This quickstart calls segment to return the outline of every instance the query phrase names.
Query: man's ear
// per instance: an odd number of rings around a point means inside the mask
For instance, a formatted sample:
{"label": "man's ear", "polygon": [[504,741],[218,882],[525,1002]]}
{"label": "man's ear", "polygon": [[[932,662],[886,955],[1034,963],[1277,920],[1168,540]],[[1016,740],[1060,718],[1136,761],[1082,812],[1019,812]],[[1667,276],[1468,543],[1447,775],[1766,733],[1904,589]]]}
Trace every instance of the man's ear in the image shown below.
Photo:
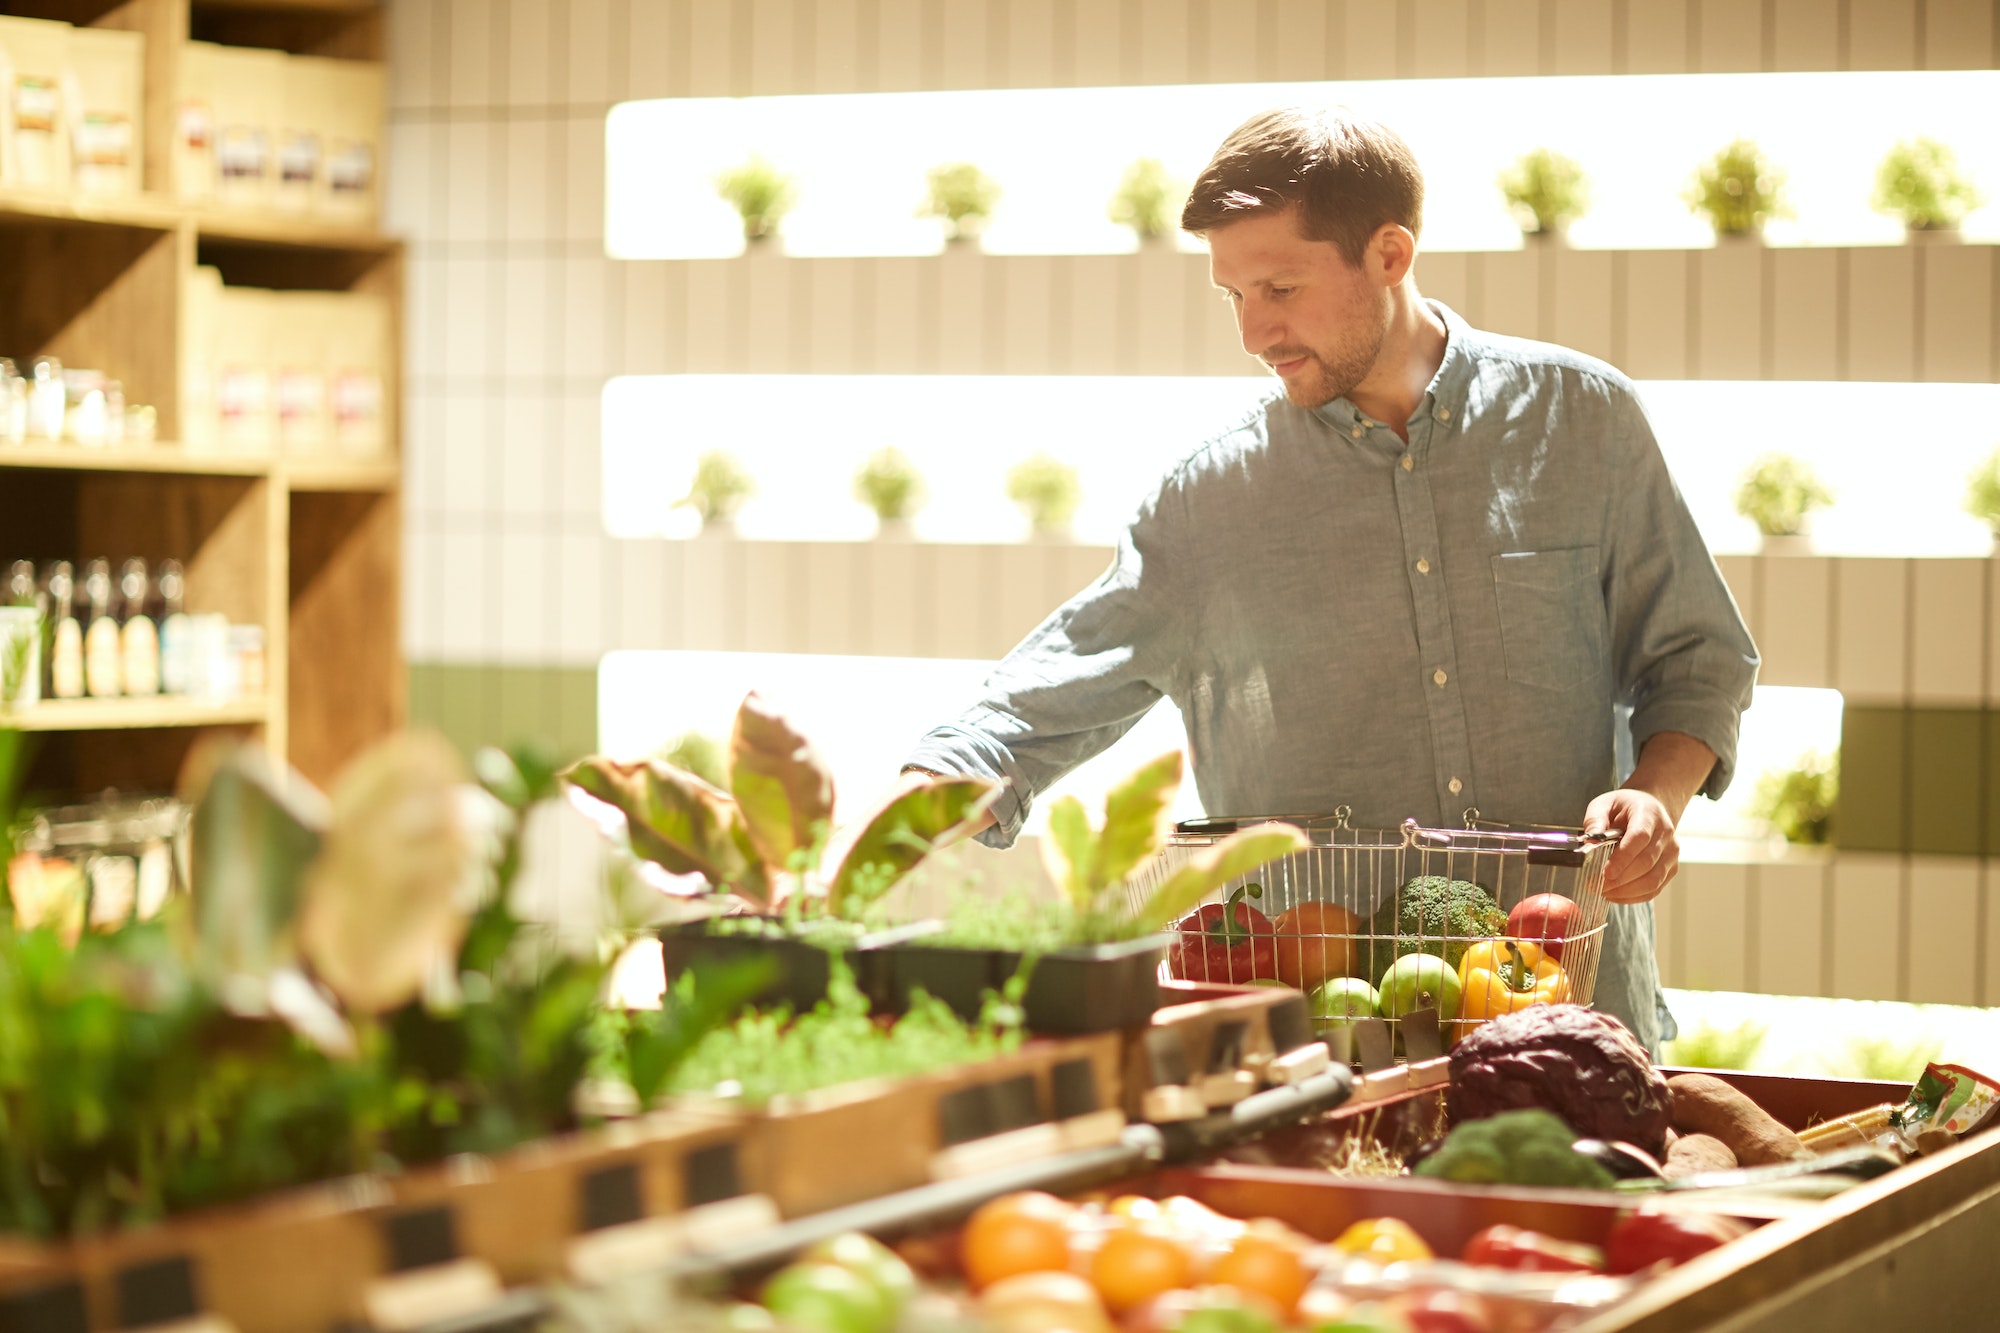
{"label": "man's ear", "polygon": [[1370,272],[1387,287],[1398,286],[1412,269],[1417,253],[1416,237],[1406,228],[1397,223],[1384,223],[1371,238],[1368,255]]}

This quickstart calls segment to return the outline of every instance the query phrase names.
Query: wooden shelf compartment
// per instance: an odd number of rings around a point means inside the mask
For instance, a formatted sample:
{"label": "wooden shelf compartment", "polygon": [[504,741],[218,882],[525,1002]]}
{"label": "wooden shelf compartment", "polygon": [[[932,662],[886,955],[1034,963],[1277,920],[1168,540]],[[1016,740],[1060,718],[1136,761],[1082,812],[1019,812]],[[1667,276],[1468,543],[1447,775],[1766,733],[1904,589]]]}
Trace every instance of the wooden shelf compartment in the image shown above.
{"label": "wooden shelf compartment", "polygon": [[0,227],[42,224],[66,224],[79,227],[125,228],[159,232],[175,230],[182,222],[182,212],[166,199],[152,194],[113,196],[9,188],[0,190]]}
{"label": "wooden shelf compartment", "polygon": [[401,481],[401,464],[396,458],[309,458],[289,457],[282,463],[282,474],[289,490],[293,492],[362,492],[395,490]]}
{"label": "wooden shelf compartment", "polygon": [[40,732],[101,731],[264,724],[270,709],[266,698],[259,696],[222,702],[208,702],[172,696],[65,700],[47,700],[31,707],[0,715],[7,726],[18,730]]}
{"label": "wooden shelf compartment", "polygon": [[384,6],[371,0],[190,0],[188,30],[193,39],[226,45],[272,48],[294,54],[380,62],[386,58]]}
{"label": "wooden shelf compartment", "polygon": [[328,784],[368,742],[407,723],[406,683],[400,642],[401,526],[399,498],[392,488],[373,493],[356,491],[294,492],[289,499],[286,661],[289,673],[286,685],[289,761],[310,779]]}
{"label": "wooden shelf compartment", "polygon": [[98,448],[72,444],[0,445],[0,468],[64,471],[172,473],[195,475],[264,476],[273,470],[274,459],[267,454],[194,450],[170,442],[147,445],[122,445]]}

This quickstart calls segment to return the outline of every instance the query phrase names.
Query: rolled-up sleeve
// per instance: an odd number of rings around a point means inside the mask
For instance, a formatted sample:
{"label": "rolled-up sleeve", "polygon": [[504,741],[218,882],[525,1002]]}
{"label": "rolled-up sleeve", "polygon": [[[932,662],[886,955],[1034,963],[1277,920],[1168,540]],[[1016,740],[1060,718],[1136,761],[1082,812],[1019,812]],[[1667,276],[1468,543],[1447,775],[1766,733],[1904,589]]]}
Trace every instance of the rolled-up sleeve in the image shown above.
{"label": "rolled-up sleeve", "polygon": [[1112,564],[1098,580],[1055,611],[1006,656],[984,683],[979,703],[926,734],[905,764],[941,772],[974,774],[1004,781],[1006,788],[994,809],[995,825],[979,836],[990,846],[1007,847],[1017,838],[1035,797],[1075,767],[1112,745],[1168,692],[1172,666],[1179,658],[1182,617],[1171,587],[1175,545],[1161,509],[1172,502],[1162,490],[1147,501],[1119,543]]}
{"label": "rolled-up sleeve", "polygon": [[1635,754],[1655,734],[1669,730],[1695,737],[1714,751],[1718,760],[1701,792],[1712,799],[1721,796],[1733,778],[1740,714],[1750,703],[1759,661],[1753,641],[1668,469],[1640,403],[1628,388],[1614,411],[1609,474],[1615,489],[1607,510],[1606,548],[1611,554],[1604,576],[1618,701],[1632,706],[1631,729]]}

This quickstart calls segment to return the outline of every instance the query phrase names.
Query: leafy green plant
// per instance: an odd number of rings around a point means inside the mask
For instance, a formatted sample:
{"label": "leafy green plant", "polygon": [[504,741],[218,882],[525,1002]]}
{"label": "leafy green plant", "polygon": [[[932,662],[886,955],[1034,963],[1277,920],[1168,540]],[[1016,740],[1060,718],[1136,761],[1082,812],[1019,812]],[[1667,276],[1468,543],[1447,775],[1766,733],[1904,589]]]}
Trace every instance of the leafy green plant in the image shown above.
{"label": "leafy green plant", "polygon": [[683,734],[659,754],[665,762],[694,774],[716,787],[726,789],[729,785],[726,747],[714,738],[698,731],[690,731]]}
{"label": "leafy green plant", "polygon": [[1935,140],[1921,137],[1897,144],[1879,165],[1872,202],[1874,209],[1900,217],[1909,229],[1919,231],[1956,229],[1966,214],[1983,201],[1969,179],[1960,173],[1953,149]]}
{"label": "leafy green plant", "polygon": [[1076,469],[1044,453],[1038,453],[1011,468],[1006,479],[1006,495],[1026,513],[1033,533],[1044,535],[1060,533],[1067,529],[1081,501],[1081,489]]}
{"label": "leafy green plant", "polygon": [[1784,177],[1749,139],[1737,139],[1698,169],[1695,179],[1683,196],[1690,208],[1707,216],[1719,237],[1756,235],[1769,218],[1790,215],[1782,196]]}
{"label": "leafy green plant", "polygon": [[688,494],[675,502],[674,507],[693,508],[705,526],[732,521],[746,499],[756,492],[754,481],[726,451],[714,450],[703,453],[698,461]]}
{"label": "leafy green plant", "polygon": [[1186,191],[1171,175],[1164,163],[1152,158],[1140,158],[1128,167],[1109,203],[1108,216],[1114,223],[1130,227],[1143,243],[1172,235]]}
{"label": "leafy green plant", "polygon": [[1761,456],[1744,475],[1734,498],[1737,512],[1754,523],[1765,536],[1790,536],[1802,534],[1808,514],[1831,504],[1834,497],[1820,482],[1810,466],[1795,457],[1775,453]]}
{"label": "leafy green plant", "polygon": [[1968,478],[1968,486],[1965,502],[1965,510],[1987,525],[2000,541],[2000,450],[1988,456]]}
{"label": "leafy green plant", "polygon": [[1767,1028],[1755,1022],[1747,1022],[1730,1027],[1720,1027],[1703,1022],[1664,1045],[1666,1063],[1691,1068],[1742,1070],[1750,1069],[1767,1036]]}
{"label": "leafy green plant", "polygon": [[1820,1057],[1826,1071],[1832,1076],[1912,1084],[1922,1073],[1926,1065],[1937,1059],[1943,1047],[1942,1039],[1928,1033],[1907,1036],[1851,1037],[1841,1053]]}
{"label": "leafy green plant", "polygon": [[747,161],[718,175],[714,183],[718,194],[736,209],[741,218],[746,242],[756,243],[773,235],[782,219],[795,201],[796,193],[792,180],[761,155],[752,155]]}
{"label": "leafy green plant", "polygon": [[1752,805],[1752,814],[1771,823],[1789,844],[1822,845],[1832,842],[1833,820],[1838,798],[1838,757],[1816,752],[1801,756],[1792,769],[1765,773],[1758,781]]}
{"label": "leafy green plant", "polygon": [[41,632],[40,617],[32,614],[21,616],[0,616],[0,712],[17,705],[27,693],[36,656],[35,652]]}
{"label": "leafy green plant", "polygon": [[1501,192],[1522,231],[1530,235],[1557,235],[1584,212],[1589,202],[1588,180],[1580,164],[1567,156],[1543,147],[1526,154],[1498,177]]}
{"label": "leafy green plant", "polygon": [[958,836],[998,797],[998,786],[978,778],[944,778],[895,792],[864,818],[836,867],[825,872],[819,863],[831,832],[834,792],[832,776],[808,741],[752,693],[739,708],[730,744],[728,791],[658,758],[629,764],[600,757],[582,759],[561,774],[611,841],[676,876],[699,876],[713,892],[734,894],[760,907],[815,898],[833,916],[856,918],[938,846]]}
{"label": "leafy green plant", "polygon": [[[807,1013],[794,1016],[785,1007],[745,1013],[728,1026],[706,1034],[665,1082],[667,1090],[684,1094],[726,1093],[758,1106],[779,1095],[797,1095],[860,1080],[912,1075],[991,1058],[1017,1048],[1023,1039],[1017,982],[1010,983],[1011,996],[990,996],[979,1021],[965,1024],[943,1002],[917,991],[906,1014],[886,1029],[871,1018],[868,1004],[837,955],[833,958],[827,997]],[[670,991],[684,1007],[698,1003],[702,980],[682,978]]]}
{"label": "leafy green plant", "polygon": [[935,166],[926,173],[927,194],[918,216],[940,218],[945,224],[947,239],[954,242],[970,239],[990,216],[1001,194],[999,184],[973,164],[960,162]]}
{"label": "leafy green plant", "polygon": [[920,507],[925,494],[922,476],[906,455],[891,446],[873,452],[854,478],[854,496],[867,505],[884,523],[906,520]]}

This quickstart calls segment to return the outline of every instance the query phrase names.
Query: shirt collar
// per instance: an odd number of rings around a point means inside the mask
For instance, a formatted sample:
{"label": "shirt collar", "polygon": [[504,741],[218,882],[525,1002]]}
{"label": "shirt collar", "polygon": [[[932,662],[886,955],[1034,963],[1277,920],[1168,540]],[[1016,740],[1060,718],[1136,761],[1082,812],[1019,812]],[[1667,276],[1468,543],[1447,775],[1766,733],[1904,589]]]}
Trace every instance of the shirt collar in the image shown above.
{"label": "shirt collar", "polygon": [[[1476,354],[1472,344],[1478,335],[1461,316],[1440,301],[1428,299],[1428,304],[1445,324],[1447,341],[1444,356],[1412,418],[1412,423],[1442,408],[1455,420],[1462,415],[1468,387],[1474,377]],[[1380,424],[1360,412],[1350,400],[1343,396],[1334,399],[1313,411],[1321,420],[1345,433],[1357,424]]]}

